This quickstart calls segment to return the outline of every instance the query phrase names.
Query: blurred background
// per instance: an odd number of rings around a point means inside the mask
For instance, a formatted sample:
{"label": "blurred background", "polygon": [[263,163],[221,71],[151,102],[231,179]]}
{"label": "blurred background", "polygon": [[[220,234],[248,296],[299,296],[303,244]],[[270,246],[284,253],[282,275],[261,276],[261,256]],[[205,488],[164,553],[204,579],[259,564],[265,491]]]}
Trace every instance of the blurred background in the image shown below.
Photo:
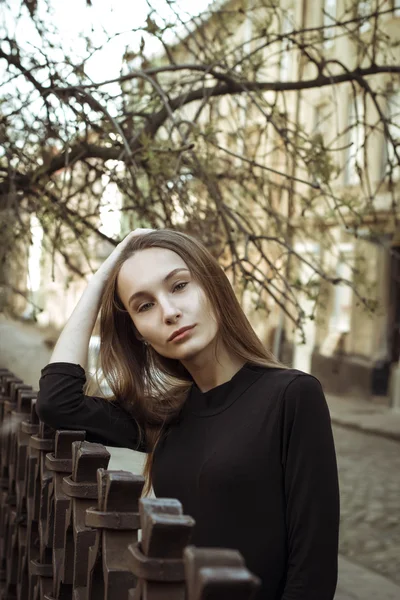
{"label": "blurred background", "polygon": [[[314,374],[323,384],[331,413],[338,456],[342,498],[341,555],[338,599],[400,598],[400,42],[400,1],[396,0],[137,0],[130,2],[119,0],[0,0],[0,366],[8,367],[35,388],[55,341],[91,275],[125,234],[136,227],[173,228],[199,237],[220,261],[260,339],[285,363]],[[96,326],[91,343],[90,370],[95,372],[99,340]]]}

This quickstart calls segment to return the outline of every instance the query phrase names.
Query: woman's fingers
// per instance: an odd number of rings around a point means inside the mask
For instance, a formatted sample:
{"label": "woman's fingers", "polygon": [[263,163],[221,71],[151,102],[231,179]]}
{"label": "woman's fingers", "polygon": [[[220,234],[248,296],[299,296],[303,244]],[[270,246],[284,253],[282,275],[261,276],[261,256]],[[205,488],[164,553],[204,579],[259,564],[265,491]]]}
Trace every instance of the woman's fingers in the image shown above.
{"label": "woman's fingers", "polygon": [[137,228],[129,233],[113,250],[111,253],[103,263],[99,269],[96,274],[99,277],[106,280],[112,271],[121,253],[133,238],[142,235],[152,232],[154,229]]}
{"label": "woman's fingers", "polygon": [[117,247],[125,246],[133,237],[138,237],[136,236],[142,235],[155,231],[154,229],[144,228],[137,228],[129,233],[118,245]]}

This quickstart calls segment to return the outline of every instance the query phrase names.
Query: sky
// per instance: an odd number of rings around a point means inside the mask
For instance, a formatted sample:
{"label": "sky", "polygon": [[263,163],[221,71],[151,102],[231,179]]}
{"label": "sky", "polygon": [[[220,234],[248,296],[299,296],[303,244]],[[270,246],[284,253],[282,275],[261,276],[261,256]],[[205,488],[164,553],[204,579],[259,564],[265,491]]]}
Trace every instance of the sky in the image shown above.
{"label": "sky", "polygon": [[[133,34],[131,30],[144,24],[149,11],[149,3],[156,12],[157,18],[167,18],[172,15],[166,0],[129,0],[92,0],[92,6],[88,6],[86,0],[50,0],[50,4],[52,13],[50,18],[59,32],[62,41],[63,49],[71,48],[71,53],[79,50],[79,37],[82,33],[90,37],[94,41],[104,40],[105,36],[101,31],[102,26],[109,35],[121,33],[118,37],[107,44],[103,51],[96,52],[85,67],[87,73],[95,82],[119,76],[121,58],[127,46],[133,49],[139,46],[141,34]],[[40,46],[40,39],[29,17],[26,8],[21,11],[22,15],[17,24],[15,19],[10,14],[6,14],[0,3],[0,22],[7,22],[7,28],[9,32],[14,31],[18,40]],[[200,13],[210,4],[212,0],[174,0],[173,5],[183,19],[188,19],[192,16]],[[49,16],[46,12],[46,3],[42,0],[38,0],[38,14],[43,22],[49,22]],[[146,51],[157,52],[157,41],[146,39]],[[16,13],[19,5],[15,0],[10,0],[11,6],[15,6]]]}

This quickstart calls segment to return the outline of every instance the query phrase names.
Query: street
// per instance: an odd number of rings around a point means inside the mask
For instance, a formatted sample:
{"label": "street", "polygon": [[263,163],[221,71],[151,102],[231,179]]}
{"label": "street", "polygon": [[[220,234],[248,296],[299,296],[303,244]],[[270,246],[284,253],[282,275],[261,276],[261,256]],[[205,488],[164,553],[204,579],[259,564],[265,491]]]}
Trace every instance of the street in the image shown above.
{"label": "street", "polygon": [[347,558],[390,579],[395,583],[400,584],[400,444],[384,438],[340,427],[334,425],[334,432],[338,462],[341,493],[341,516],[340,553]]}

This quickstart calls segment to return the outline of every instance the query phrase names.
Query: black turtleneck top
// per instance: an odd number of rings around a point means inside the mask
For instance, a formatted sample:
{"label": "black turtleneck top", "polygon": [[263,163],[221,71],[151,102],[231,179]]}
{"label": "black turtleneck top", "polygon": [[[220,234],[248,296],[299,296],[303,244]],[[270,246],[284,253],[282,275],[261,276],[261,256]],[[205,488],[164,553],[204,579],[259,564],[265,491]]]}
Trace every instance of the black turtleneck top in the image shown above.
{"label": "black turtleneck top", "polygon": [[[339,516],[339,498],[336,459],[328,409],[320,384],[314,377],[295,370],[259,367],[246,364],[231,380],[203,394],[194,383],[177,420],[171,426],[155,450],[154,460],[153,485],[156,496],[177,498],[182,504],[185,513],[194,517],[196,523],[191,543],[200,546],[235,548],[241,552],[249,569],[262,579],[262,588],[256,600],[332,600],[336,589]],[[37,409],[40,418],[54,428],[86,429],[88,440],[108,445],[137,449],[137,424],[117,403],[84,395],[85,372],[80,366],[66,363],[52,363],[42,371]]]}

